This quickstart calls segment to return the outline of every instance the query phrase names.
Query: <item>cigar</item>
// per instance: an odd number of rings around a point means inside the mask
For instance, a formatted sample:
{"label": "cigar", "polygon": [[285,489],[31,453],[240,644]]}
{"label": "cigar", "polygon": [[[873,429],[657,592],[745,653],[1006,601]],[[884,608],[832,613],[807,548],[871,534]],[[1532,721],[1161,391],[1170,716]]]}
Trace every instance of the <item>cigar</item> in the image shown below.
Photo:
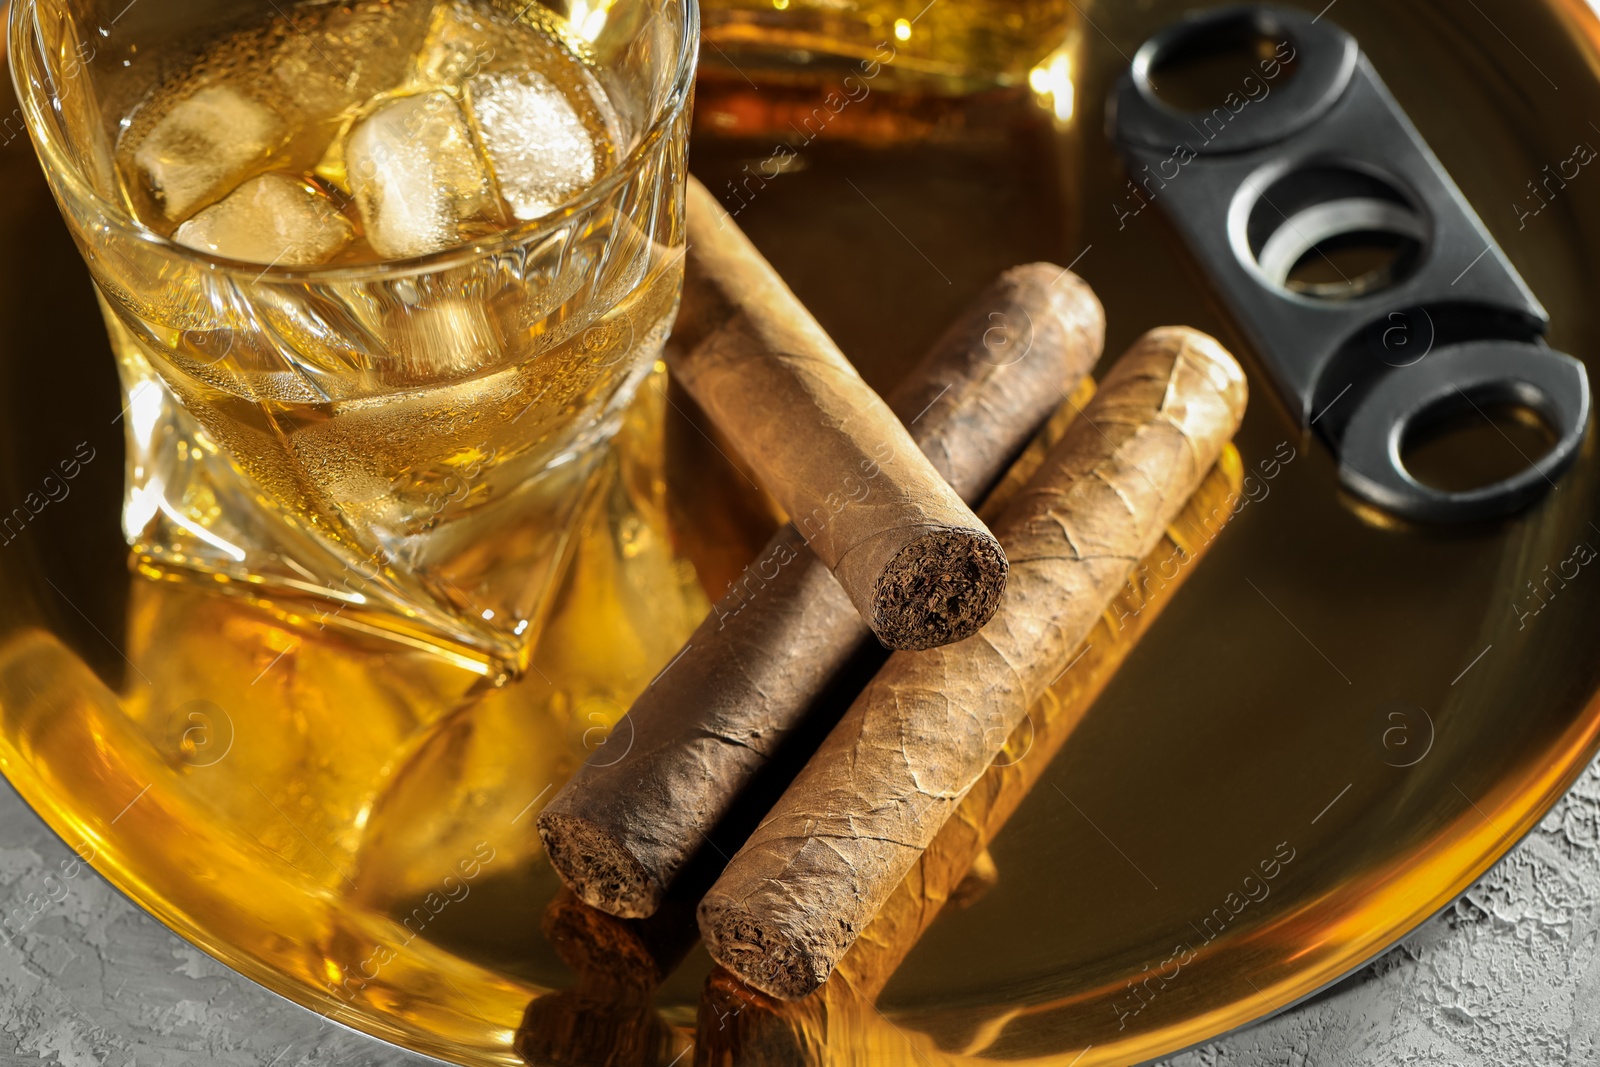
{"label": "cigar", "polygon": [[678,383],[669,380],[660,384],[666,400],[661,457],[649,457],[663,466],[667,481],[664,502],[673,553],[691,563],[701,588],[714,603],[737,580],[748,563],[758,555],[775,530],[788,521],[771,497],[757,486],[754,474],[738,467],[735,448],[719,436],[692,399]]}
{"label": "cigar", "polygon": [[1072,657],[1070,669],[1061,675],[1013,731],[1005,747],[839,963],[833,977],[815,994],[798,1001],[782,1001],[752,989],[720,966],[706,980],[697,1021],[695,1067],[775,1067],[814,1062],[817,1050],[830,1049],[838,1059],[871,1050],[874,1062],[927,1063],[930,1057],[897,1029],[892,1031],[872,1005],[947,903],[959,904],[992,843],[1107,685],[1206,554],[1231,517],[1242,486],[1243,472],[1236,450],[1230,445],[1154,550],[1145,559]]}
{"label": "cigar", "polygon": [[875,636],[888,648],[922,650],[959,640],[979,630],[998,606],[1007,575],[1006,557],[993,535],[919,451],[900,421],[866,383],[710,193],[691,178],[688,189],[686,227],[689,248],[682,308],[666,352],[670,371],[736,446],[818,558],[827,565]]}
{"label": "cigar", "polygon": [[[719,863],[734,852],[883,658],[851,601],[793,525],[779,531],[612,733],[629,746],[620,760],[609,743],[596,752],[540,814],[538,826],[553,867],[584,903],[622,917],[649,916],[692,861]],[[1103,313],[1087,284],[1049,263],[1008,270],[964,312],[890,399],[935,468],[964,499],[979,500],[992,487],[1075,382],[1085,381],[1103,345]]]}
{"label": "cigar", "polygon": [[1076,421],[997,524],[1013,564],[1005,605],[980,635],[954,646],[891,657],[725,870],[699,906],[700,929],[713,958],[752,987],[781,999],[802,998],[828,979],[840,959],[909,871],[1084,639],[1212,467],[1239,424],[1247,398],[1244,377],[1235,361],[1214,339],[1191,329],[1163,328],[1144,335],[1112,370],[1083,417]]}

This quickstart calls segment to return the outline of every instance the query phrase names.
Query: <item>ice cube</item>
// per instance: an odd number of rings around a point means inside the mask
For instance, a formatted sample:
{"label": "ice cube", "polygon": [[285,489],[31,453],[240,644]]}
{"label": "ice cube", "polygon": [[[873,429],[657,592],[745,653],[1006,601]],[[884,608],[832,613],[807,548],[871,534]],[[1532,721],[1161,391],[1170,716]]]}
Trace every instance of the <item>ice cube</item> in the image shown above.
{"label": "ice cube", "polygon": [[481,71],[497,56],[497,41],[504,44],[508,39],[505,31],[486,23],[483,14],[457,2],[444,2],[437,6],[423,43],[413,60],[409,77],[410,85],[420,89],[458,89],[465,81]]}
{"label": "ice cube", "polygon": [[488,175],[458,104],[447,94],[436,91],[389,99],[353,126],[343,149],[348,183],[365,226],[367,239],[375,251],[389,259],[414,256],[446,248],[461,238],[461,224],[476,217],[495,216],[500,211]]}
{"label": "ice cube", "polygon": [[383,383],[393,386],[430,385],[466,376],[499,361],[504,351],[490,310],[481,299],[468,299],[435,293],[413,303],[394,306],[385,331],[386,352],[378,368]]}
{"label": "ice cube", "polygon": [[214,86],[200,90],[176,105],[151,128],[133,153],[133,160],[169,219],[179,219],[225,192],[268,158],[283,141],[287,131],[285,121],[273,110],[227,86]]}
{"label": "ice cube", "polygon": [[399,4],[381,0],[363,0],[354,4],[331,6],[325,15],[295,26],[274,55],[270,66],[280,92],[310,119],[330,119],[383,93],[400,89],[434,19],[427,3]]}
{"label": "ice cube", "polygon": [[271,173],[249,180],[220,202],[203,210],[179,226],[173,238],[182,245],[228,258],[267,264],[306,266],[327,262],[352,240],[354,228],[329,198],[315,187],[283,174]]}
{"label": "ice cube", "polygon": [[536,70],[513,73],[477,75],[467,85],[475,120],[503,197],[517,220],[532,220],[550,213],[595,181],[597,165],[595,139],[565,93]]}

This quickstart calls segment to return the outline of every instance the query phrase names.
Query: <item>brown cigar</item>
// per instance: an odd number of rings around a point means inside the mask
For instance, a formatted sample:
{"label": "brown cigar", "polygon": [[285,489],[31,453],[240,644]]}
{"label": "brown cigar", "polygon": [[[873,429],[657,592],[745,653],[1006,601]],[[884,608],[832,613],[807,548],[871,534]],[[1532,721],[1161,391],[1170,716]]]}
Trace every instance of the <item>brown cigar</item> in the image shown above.
{"label": "brown cigar", "polygon": [[[847,596],[792,526],[781,530],[612,733],[617,742],[600,748],[541,813],[538,826],[554,868],[584,902],[619,916],[650,916],[693,858],[718,864],[737,848],[880,661],[876,656],[859,674],[846,668],[877,646]],[[1087,284],[1051,264],[1035,264],[1008,271],[967,309],[890,400],[935,468],[962,497],[976,501],[988,492],[1070,387],[1088,375],[1103,345],[1103,314]]]}
{"label": "brown cigar", "polygon": [[804,996],[817,988],[916,862],[1077,648],[1214,464],[1242,418],[1247,391],[1240,367],[1214,339],[1191,329],[1165,328],[1146,334],[1112,370],[1082,418],[1076,421],[998,524],[1014,567],[1002,610],[980,635],[954,646],[891,657],[727,868],[699,906],[700,927],[712,957],[754,988],[785,1000]]}
{"label": "brown cigar", "polygon": [[887,648],[926,649],[968,637],[990,619],[1003,593],[1008,564],[997,540],[917,449],[903,425],[871,389],[710,193],[690,179],[686,222],[689,252],[682,309],[666,352],[674,376],[729,438],[814,552],[833,573],[871,630]]}
{"label": "brown cigar", "polygon": [[813,995],[798,1001],[782,1001],[749,988],[724,969],[716,968],[706,982],[699,1013],[695,1060],[697,1067],[775,1067],[812,1062],[817,1050],[828,1049],[838,1058],[882,1062],[927,1063],[931,1055],[885,1021],[872,1005],[947,902],[956,903],[991,843],[1064,745],[1096,699],[1191,574],[1229,520],[1239,498],[1243,474],[1236,451],[1230,446],[1166,533],[1072,657],[1072,663],[1012,733],[1005,748],[842,959],[832,979]]}

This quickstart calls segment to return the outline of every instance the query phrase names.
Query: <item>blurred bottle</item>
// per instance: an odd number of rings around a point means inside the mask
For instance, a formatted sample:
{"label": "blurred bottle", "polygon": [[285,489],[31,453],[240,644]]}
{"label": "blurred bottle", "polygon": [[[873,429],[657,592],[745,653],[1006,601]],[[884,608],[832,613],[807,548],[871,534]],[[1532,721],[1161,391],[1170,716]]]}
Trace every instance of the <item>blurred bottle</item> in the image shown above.
{"label": "blurred bottle", "polygon": [[703,31],[694,112],[693,170],[743,228],[875,388],[886,389],[932,344],[951,314],[1005,269],[1034,259],[1069,264],[1082,252],[1076,207],[1082,133],[1076,90],[1089,26],[1069,0],[702,0]]}
{"label": "blurred bottle", "polygon": [[859,85],[938,96],[956,96],[1027,85],[1031,71],[1068,39],[1077,11],[1069,0],[707,0],[702,5],[703,34],[702,69],[760,82],[835,81],[854,73]]}

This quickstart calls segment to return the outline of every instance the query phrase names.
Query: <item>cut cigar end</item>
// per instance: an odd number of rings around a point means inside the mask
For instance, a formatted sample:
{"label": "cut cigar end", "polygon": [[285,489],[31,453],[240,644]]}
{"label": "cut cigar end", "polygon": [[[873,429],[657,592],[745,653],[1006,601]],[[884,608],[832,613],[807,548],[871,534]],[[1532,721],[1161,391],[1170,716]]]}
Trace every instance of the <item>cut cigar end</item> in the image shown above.
{"label": "cut cigar end", "polygon": [[887,564],[876,586],[872,629],[883,645],[892,649],[920,651],[960,641],[979,631],[997,611],[1004,592],[1009,565],[1000,544],[991,536],[963,530],[942,530],[929,532],[908,545]]}
{"label": "cut cigar end", "polygon": [[581,817],[546,811],[539,816],[539,832],[552,865],[562,880],[581,901],[601,911],[623,918],[643,918],[654,914],[660,905],[663,891],[629,852],[610,834]]}
{"label": "cut cigar end", "polygon": [[799,1000],[816,991],[829,977],[836,961],[806,952],[781,935],[776,923],[713,893],[703,900],[699,909],[699,924],[709,952],[716,961],[752,988],[783,1000]]}

